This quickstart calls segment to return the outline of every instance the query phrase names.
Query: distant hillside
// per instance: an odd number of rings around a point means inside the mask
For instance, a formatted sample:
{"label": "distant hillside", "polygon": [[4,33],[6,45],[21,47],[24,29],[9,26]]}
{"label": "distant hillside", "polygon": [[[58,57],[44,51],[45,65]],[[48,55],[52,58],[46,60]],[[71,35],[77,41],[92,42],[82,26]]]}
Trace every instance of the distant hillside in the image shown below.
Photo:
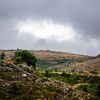
{"label": "distant hillside", "polygon": [[[34,53],[34,54],[37,58],[38,59],[37,66],[38,68],[43,69],[54,66],[67,63],[80,62],[86,61],[87,60],[91,58],[92,57],[84,55],[76,54],[61,52],[47,50],[30,50],[30,52]],[[5,58],[9,59],[13,57],[15,52],[15,50],[5,50],[6,57]]]}
{"label": "distant hillside", "polygon": [[96,58],[96,59],[91,60],[79,63],[74,64],[65,70],[67,71],[71,71],[72,73],[72,71],[79,72],[87,71],[92,72],[100,72],[100,58]]}
{"label": "distant hillside", "polygon": [[38,61],[37,66],[40,68],[46,68],[61,64],[63,64],[67,62],[82,61],[83,61],[89,58],[89,56],[87,56],[76,54],[61,52],[52,51],[46,50],[40,50],[38,51],[34,51],[34,55],[38,58]]}
{"label": "distant hillside", "polygon": [[68,63],[68,62],[58,65],[51,67],[48,68],[48,70],[59,70],[69,72],[82,72],[86,71],[93,72],[100,72],[100,58],[93,58],[95,59],[91,59],[83,62],[78,62]]}

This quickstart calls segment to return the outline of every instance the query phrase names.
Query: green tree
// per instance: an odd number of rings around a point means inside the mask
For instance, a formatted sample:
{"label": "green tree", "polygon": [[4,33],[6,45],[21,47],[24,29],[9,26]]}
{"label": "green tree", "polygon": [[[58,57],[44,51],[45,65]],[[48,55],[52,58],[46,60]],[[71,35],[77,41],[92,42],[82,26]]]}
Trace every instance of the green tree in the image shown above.
{"label": "green tree", "polygon": [[28,66],[32,65],[35,69],[36,68],[36,64],[37,60],[35,56],[33,54],[26,50],[17,50],[15,53],[15,61],[21,63],[22,62],[26,62]]}
{"label": "green tree", "polygon": [[4,60],[5,56],[5,52],[3,50],[0,56],[1,60]]}
{"label": "green tree", "polygon": [[50,75],[49,71],[47,70],[45,70],[44,76],[47,77],[51,76]]}
{"label": "green tree", "polygon": [[21,84],[13,83],[9,86],[8,92],[9,94],[16,95],[20,95],[23,91],[22,90],[23,86]]}

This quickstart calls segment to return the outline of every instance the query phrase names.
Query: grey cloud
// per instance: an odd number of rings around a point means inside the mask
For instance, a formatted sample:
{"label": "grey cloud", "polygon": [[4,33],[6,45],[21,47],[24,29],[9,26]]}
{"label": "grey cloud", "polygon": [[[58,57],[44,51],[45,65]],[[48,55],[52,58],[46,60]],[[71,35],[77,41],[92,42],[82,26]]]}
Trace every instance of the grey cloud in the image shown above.
{"label": "grey cloud", "polygon": [[[95,46],[93,46],[89,44],[86,45],[85,41],[87,42],[92,39],[93,39],[97,40],[97,44],[99,44],[100,38],[100,12],[100,1],[98,0],[52,0],[54,1],[50,0],[0,0],[0,47],[3,48],[8,48],[15,47],[13,48],[20,47],[27,48],[31,48],[31,46],[34,48],[40,49],[43,48],[50,48],[59,50],[59,48],[64,48],[60,50],[62,50],[80,52],[80,54],[82,50],[82,54],[83,53],[94,54],[99,53],[100,46],[98,46],[95,51],[95,47],[91,52],[91,48]],[[16,27],[17,22],[22,20],[31,19],[29,18],[38,19],[51,19],[56,22],[63,23],[68,23],[72,25],[78,32],[78,33],[81,37],[76,41],[80,42],[80,44],[74,43],[70,41],[70,43],[61,43],[61,44],[54,41],[53,40],[54,43],[51,42],[53,41],[39,40],[34,37],[33,39],[31,36],[28,37],[29,39],[27,43],[27,36],[25,36],[21,37],[21,40],[18,36],[18,32],[15,27]],[[81,50],[77,48],[82,45],[84,42],[84,45]],[[31,45],[32,41],[34,43]],[[69,48],[71,49],[66,49]]]}
{"label": "grey cloud", "polygon": [[1,0],[0,3],[0,18],[4,18],[9,19],[7,18],[14,19],[15,18],[20,19],[26,18],[24,19],[31,18],[50,18],[54,20],[54,21],[58,21],[72,24],[77,30],[81,30],[79,32],[84,35],[84,34],[88,36],[89,35],[96,38],[100,38],[100,33],[99,35],[100,29],[100,19],[99,21],[100,15],[99,11],[100,7],[100,1],[88,0],[55,0],[51,1],[53,0]]}
{"label": "grey cloud", "polygon": [[[100,48],[100,47],[96,46],[94,42],[96,41],[87,40],[83,40],[79,39],[77,41],[73,41],[61,42],[53,41],[55,40],[49,41],[50,40],[45,41],[45,45],[44,42],[40,42],[40,40],[37,41],[37,47],[35,48],[40,49],[45,49],[61,51],[74,53],[81,54],[91,55],[95,55],[99,54],[100,50],[99,52]],[[98,46],[99,44],[99,42],[97,41]]]}

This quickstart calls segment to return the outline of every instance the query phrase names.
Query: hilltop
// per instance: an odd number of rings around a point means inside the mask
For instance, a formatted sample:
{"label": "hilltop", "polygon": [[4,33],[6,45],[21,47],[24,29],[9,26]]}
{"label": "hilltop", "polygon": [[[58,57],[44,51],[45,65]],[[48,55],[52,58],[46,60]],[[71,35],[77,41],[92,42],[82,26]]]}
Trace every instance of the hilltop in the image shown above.
{"label": "hilltop", "polygon": [[[32,53],[36,56],[37,60],[37,65],[36,65],[38,69],[42,70],[46,69],[51,70],[55,70],[69,72],[82,72],[86,71],[93,72],[99,72],[100,70],[100,57],[99,55],[94,57],[92,56],[84,55],[69,53],[56,51],[44,50],[30,50],[28,51]],[[12,59],[14,56],[14,54],[16,50],[4,50],[5,52],[5,59]],[[1,49],[0,53],[2,51]]]}
{"label": "hilltop", "polygon": [[[42,69],[46,69],[46,68],[58,65],[63,64],[67,62],[71,62],[69,63],[76,62],[80,62],[81,61],[82,62],[87,60],[91,58],[91,56],[85,55],[75,54],[63,52],[56,51],[44,50],[28,50],[31,52],[36,56],[38,60],[37,65],[38,68]],[[8,59],[12,58],[13,57],[16,50],[4,50],[5,52],[5,58]],[[1,49],[0,53],[2,51]]]}

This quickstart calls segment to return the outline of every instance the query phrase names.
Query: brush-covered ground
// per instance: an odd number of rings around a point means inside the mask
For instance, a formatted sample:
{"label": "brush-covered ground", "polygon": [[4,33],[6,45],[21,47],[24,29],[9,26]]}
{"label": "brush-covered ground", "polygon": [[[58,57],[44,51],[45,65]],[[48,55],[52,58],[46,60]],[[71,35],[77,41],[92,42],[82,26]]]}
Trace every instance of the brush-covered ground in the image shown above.
{"label": "brush-covered ground", "polygon": [[[100,100],[100,56],[96,57],[91,57],[82,55],[78,55],[66,53],[50,51],[34,51],[35,56],[37,57],[37,64],[36,71],[32,66],[28,66],[26,63],[20,62],[22,63],[15,63],[15,61],[11,59],[13,59],[15,52],[16,51],[11,51],[7,50],[9,51],[5,51],[5,58],[4,60],[0,60],[0,100]],[[33,51],[29,51],[32,52],[34,52]]]}
{"label": "brush-covered ground", "polygon": [[31,67],[27,66],[25,63],[21,64],[17,64],[17,65],[11,62],[5,61],[1,62],[0,63],[0,100],[99,100],[100,96],[100,78],[99,74],[90,73],[86,72],[82,73],[67,73],[59,71],[41,71],[35,70]]}

